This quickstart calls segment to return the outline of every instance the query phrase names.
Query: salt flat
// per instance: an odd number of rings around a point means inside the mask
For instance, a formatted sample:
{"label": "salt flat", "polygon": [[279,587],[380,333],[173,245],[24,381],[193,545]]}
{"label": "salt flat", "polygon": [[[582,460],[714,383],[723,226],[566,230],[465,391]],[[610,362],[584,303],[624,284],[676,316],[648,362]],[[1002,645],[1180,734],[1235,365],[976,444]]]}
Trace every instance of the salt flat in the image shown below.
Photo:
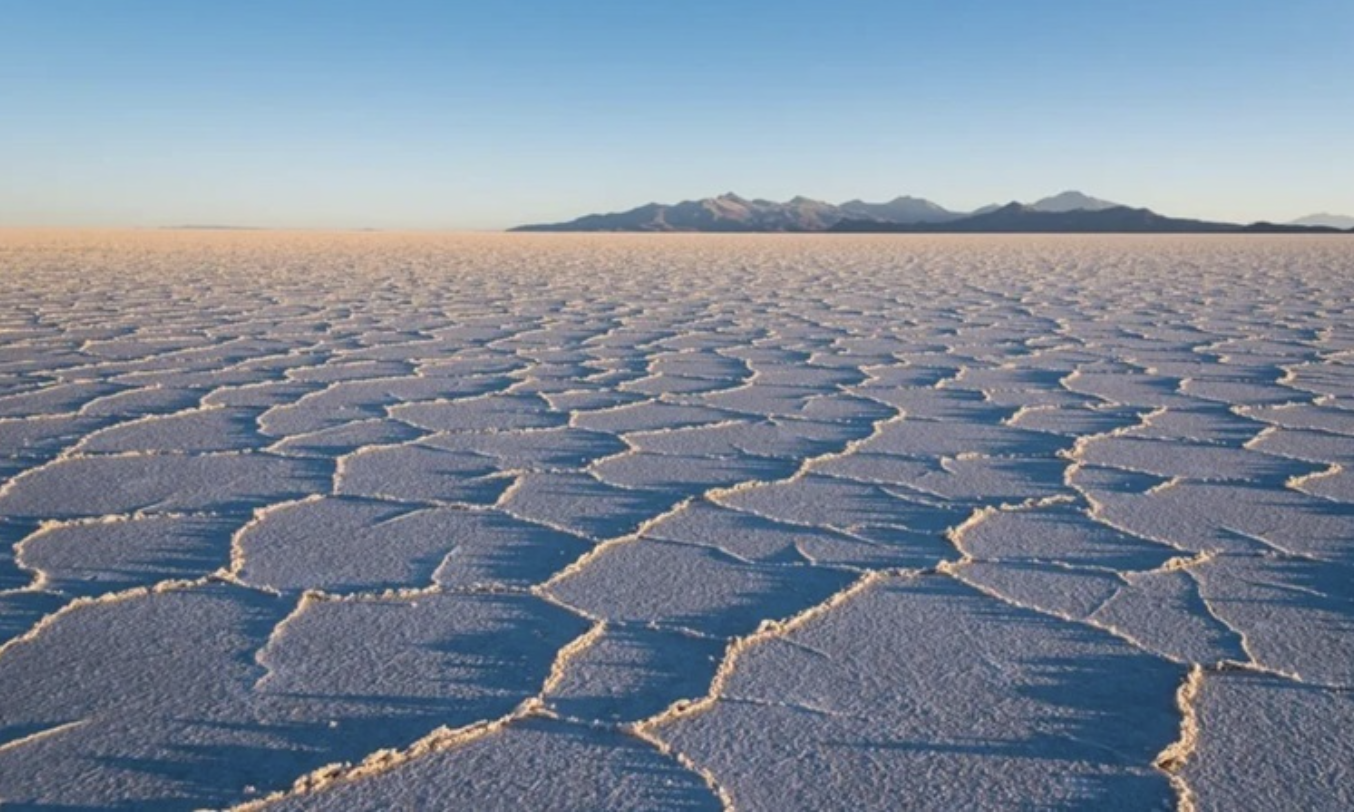
{"label": "salt flat", "polygon": [[1342,237],[888,237],[512,235],[6,231],[0,241],[0,801],[18,808],[539,809],[1350,809],[1354,791],[1354,242]]}

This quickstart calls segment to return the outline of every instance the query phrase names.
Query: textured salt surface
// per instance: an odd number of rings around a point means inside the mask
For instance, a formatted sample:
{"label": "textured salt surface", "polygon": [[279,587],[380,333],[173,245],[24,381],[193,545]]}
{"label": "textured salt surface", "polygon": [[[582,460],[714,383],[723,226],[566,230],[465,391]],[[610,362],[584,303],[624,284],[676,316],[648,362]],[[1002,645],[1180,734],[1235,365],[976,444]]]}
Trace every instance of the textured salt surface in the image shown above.
{"label": "textured salt surface", "polygon": [[1354,323],[1354,255],[1345,241],[1314,238],[845,238],[0,232],[0,804],[17,808],[634,809],[1030,808],[1347,809],[1354,803]]}

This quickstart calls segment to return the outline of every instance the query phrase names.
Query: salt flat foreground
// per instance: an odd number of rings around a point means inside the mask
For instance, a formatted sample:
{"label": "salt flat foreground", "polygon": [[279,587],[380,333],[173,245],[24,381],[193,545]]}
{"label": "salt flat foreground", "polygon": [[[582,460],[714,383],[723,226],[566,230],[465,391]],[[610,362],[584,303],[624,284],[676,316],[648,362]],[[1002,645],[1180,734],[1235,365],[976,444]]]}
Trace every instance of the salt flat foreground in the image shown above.
{"label": "salt flat foreground", "polygon": [[0,232],[0,640],[0,799],[19,809],[257,807],[272,809],[1045,808],[1350,809],[1354,802],[1354,242],[1338,238],[642,237]]}

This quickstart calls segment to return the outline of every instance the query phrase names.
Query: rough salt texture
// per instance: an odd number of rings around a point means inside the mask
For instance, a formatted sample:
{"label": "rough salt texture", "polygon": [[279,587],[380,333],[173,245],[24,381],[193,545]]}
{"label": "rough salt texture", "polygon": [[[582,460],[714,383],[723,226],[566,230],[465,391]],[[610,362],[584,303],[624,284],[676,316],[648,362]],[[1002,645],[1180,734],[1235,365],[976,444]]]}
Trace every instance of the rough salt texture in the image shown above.
{"label": "rough salt texture", "polygon": [[17,808],[934,809],[1026,808],[1347,809],[1354,804],[1354,487],[1354,242],[1341,238],[613,236],[6,232],[0,241],[0,804]]}

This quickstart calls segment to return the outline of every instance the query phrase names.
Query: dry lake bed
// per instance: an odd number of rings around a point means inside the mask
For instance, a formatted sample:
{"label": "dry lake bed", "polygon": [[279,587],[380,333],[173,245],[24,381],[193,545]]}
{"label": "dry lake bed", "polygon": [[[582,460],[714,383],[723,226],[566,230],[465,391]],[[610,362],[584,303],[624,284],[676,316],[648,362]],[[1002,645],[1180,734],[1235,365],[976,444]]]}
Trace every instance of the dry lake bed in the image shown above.
{"label": "dry lake bed", "polygon": [[969,237],[408,235],[369,233],[0,231],[0,662],[0,804],[17,809],[1001,809],[1351,809],[1354,798],[1354,239],[1338,237]]}

